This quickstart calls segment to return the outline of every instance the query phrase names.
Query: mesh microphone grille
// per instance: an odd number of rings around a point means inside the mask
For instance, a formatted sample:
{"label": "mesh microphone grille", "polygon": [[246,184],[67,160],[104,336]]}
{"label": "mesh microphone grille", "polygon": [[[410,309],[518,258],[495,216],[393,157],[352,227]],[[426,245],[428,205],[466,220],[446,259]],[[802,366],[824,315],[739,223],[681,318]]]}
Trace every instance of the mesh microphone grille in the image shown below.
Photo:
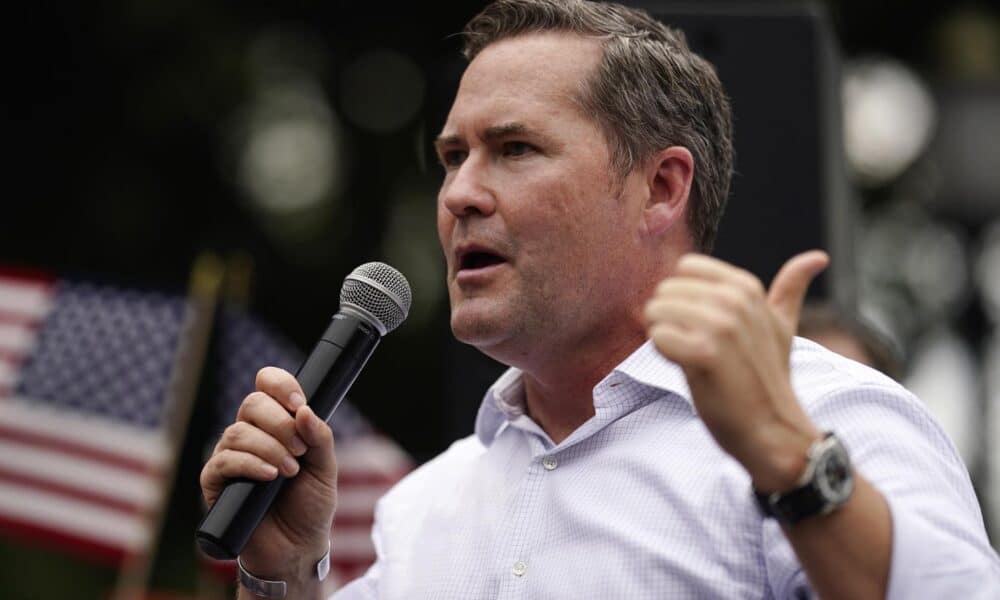
{"label": "mesh microphone grille", "polygon": [[360,308],[379,321],[387,333],[400,325],[407,316],[411,302],[411,289],[405,277],[393,267],[381,262],[369,262],[359,266],[346,277],[341,290],[340,299],[342,305],[346,304]]}

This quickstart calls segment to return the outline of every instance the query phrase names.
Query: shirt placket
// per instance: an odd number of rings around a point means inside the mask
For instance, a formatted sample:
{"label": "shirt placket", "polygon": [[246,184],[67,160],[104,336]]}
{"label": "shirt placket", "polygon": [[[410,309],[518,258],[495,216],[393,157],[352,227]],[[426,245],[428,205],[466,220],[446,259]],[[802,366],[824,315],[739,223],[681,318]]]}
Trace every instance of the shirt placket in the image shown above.
{"label": "shirt placket", "polygon": [[507,412],[506,433],[520,436],[530,449],[530,459],[525,467],[525,476],[509,511],[503,539],[497,547],[499,580],[497,599],[509,600],[534,597],[532,581],[540,577],[556,577],[555,573],[541,573],[532,568],[532,555],[537,549],[544,531],[543,520],[550,518],[540,500],[546,485],[556,485],[561,461],[571,449],[588,440],[617,418],[638,404],[649,400],[651,394],[640,386],[626,394],[622,383],[629,382],[628,378],[615,374],[595,390],[595,416],[559,444],[554,444],[549,436],[531,419],[518,411]]}
{"label": "shirt placket", "polygon": [[541,522],[545,517],[540,497],[551,476],[557,461],[553,456],[551,443],[540,430],[532,431],[530,425],[519,423],[514,425],[518,435],[523,436],[531,451],[531,458],[525,466],[526,470],[522,484],[512,506],[511,515],[499,555],[500,584],[497,597],[504,600],[511,599],[531,598],[531,579],[547,575],[532,570],[532,554],[537,546]]}

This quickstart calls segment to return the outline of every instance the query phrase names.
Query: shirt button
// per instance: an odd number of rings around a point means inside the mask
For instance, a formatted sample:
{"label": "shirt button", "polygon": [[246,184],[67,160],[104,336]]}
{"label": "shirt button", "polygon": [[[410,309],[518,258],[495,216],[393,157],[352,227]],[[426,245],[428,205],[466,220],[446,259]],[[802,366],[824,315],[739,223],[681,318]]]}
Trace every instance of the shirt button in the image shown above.
{"label": "shirt button", "polygon": [[558,460],[553,456],[549,455],[544,457],[542,463],[545,469],[550,471],[555,469],[558,465]]}
{"label": "shirt button", "polygon": [[512,571],[514,575],[519,577],[524,575],[527,569],[526,563],[522,561],[517,561],[513,566]]}

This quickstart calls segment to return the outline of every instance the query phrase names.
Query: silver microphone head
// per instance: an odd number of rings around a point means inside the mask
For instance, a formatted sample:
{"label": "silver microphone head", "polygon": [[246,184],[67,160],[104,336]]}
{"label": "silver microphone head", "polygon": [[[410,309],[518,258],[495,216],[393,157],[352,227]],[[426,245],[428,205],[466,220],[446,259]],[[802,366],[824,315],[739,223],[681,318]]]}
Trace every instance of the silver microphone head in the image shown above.
{"label": "silver microphone head", "polygon": [[370,262],[358,266],[345,278],[340,295],[341,309],[356,315],[376,327],[383,336],[400,325],[407,317],[412,298],[409,283],[401,273],[389,265],[379,262]]}

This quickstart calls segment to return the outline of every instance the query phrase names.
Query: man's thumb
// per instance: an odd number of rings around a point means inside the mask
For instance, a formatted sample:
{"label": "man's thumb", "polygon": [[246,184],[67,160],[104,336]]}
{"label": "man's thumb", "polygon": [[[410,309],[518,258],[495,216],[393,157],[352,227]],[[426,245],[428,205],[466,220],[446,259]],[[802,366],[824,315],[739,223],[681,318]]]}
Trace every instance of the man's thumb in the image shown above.
{"label": "man's thumb", "polygon": [[821,250],[812,250],[794,256],[785,263],[775,277],[768,291],[768,303],[785,322],[791,325],[793,332],[797,327],[801,308],[809,285],[814,278],[829,265],[829,256]]}

